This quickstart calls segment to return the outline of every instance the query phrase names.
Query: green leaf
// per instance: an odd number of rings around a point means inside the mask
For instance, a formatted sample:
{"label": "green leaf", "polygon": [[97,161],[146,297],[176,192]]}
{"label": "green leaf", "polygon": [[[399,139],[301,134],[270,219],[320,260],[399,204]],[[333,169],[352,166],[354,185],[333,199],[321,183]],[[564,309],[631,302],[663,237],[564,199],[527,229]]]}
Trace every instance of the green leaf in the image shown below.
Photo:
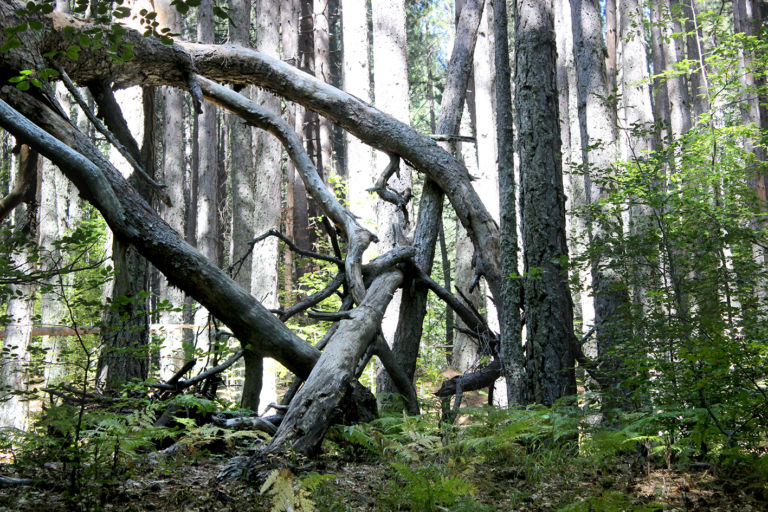
{"label": "green leaf", "polygon": [[0,48],[0,52],[4,52],[13,49],[21,47],[21,42],[17,39],[14,38],[9,40],[1,47]]}
{"label": "green leaf", "polygon": [[43,27],[43,23],[38,20],[34,20],[34,19],[29,21],[29,27],[33,30],[41,30]]}

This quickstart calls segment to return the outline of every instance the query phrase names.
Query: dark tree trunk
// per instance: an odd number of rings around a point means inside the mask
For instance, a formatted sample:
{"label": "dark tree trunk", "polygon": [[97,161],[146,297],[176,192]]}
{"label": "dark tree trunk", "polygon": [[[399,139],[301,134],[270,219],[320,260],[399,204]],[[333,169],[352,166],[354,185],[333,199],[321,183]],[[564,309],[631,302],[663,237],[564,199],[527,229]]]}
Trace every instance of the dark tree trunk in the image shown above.
{"label": "dark tree trunk", "polygon": [[529,399],[549,406],[561,397],[575,393],[573,311],[567,276],[567,251],[565,231],[565,198],[563,192],[556,80],[556,48],[552,0],[518,0],[515,21],[516,114],[521,174],[522,225],[524,254],[524,303],[527,321],[527,375]]}

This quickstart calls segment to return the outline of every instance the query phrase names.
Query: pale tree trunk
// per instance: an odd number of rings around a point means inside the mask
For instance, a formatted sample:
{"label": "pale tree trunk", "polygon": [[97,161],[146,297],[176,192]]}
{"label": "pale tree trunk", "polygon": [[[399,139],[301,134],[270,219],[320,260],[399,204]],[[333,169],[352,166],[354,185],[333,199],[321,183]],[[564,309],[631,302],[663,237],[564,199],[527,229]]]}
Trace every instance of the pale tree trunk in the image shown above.
{"label": "pale tree trunk", "polygon": [[[477,31],[482,13],[483,2],[478,0],[468,0],[461,14],[452,52],[436,130],[438,134],[453,135],[457,134],[469,78]],[[402,300],[392,349],[406,374],[412,378],[415,372],[427,301],[427,288],[420,286],[412,286],[408,281],[403,288],[406,292]],[[415,265],[426,274],[431,274],[436,242],[440,231],[444,195],[439,186],[430,179],[425,179],[419,207],[418,218],[415,224],[413,239],[417,252],[413,259]],[[443,149],[448,149],[448,144],[442,143]]]}
{"label": "pale tree trunk", "polygon": [[[378,108],[405,123],[409,123],[409,93],[407,67],[406,27],[405,4],[404,0],[372,0],[374,87],[375,104]],[[401,232],[406,232],[410,221],[410,206],[407,217],[394,205],[379,199],[376,208],[378,244],[376,249],[383,254],[403,241]],[[381,327],[384,337],[389,345],[393,346],[402,294],[398,290],[388,306]],[[412,188],[411,169],[401,161],[398,175],[393,176],[387,183],[388,187],[399,194],[404,195]],[[395,392],[394,385],[380,365],[377,377],[377,391],[387,393]],[[389,165],[388,156],[381,154],[376,154],[376,166],[369,170],[375,174],[374,179]]]}
{"label": "pale tree trunk", "polygon": [[[632,163],[635,168],[641,169],[646,165],[645,160],[656,151],[658,144],[650,88],[646,80],[649,72],[648,51],[645,36],[643,6],[636,0],[618,0],[621,13],[620,28],[620,35],[623,46],[621,57],[622,78],[621,83],[620,112],[623,129],[621,136],[622,159]],[[647,304],[646,291],[653,283],[654,277],[642,257],[635,257],[632,264],[633,284],[633,303],[636,309],[636,313],[642,315]],[[641,240],[649,240],[653,227],[651,223],[651,211],[647,205],[630,204],[628,229],[630,234]]]}
{"label": "pale tree trunk", "polygon": [[508,43],[508,16],[505,1],[493,0],[494,36],[495,47],[494,62],[496,73],[496,85],[495,89],[497,134],[500,224],[501,263],[503,277],[501,298],[500,327],[500,346],[503,374],[506,380],[508,406],[525,404],[529,399],[525,390],[526,384],[525,365],[521,334],[521,316],[522,307],[521,280],[510,277],[519,274],[518,258],[519,254],[517,212],[518,207],[513,148],[514,140],[513,128],[514,124],[511,91],[511,78]]}
{"label": "pale tree trunk", "polygon": [[[691,107],[687,76],[680,74],[673,74],[667,80],[668,99],[669,103],[671,133],[676,139],[687,133],[691,127]],[[681,5],[679,0],[662,0],[662,5],[666,12],[662,11],[669,17],[666,21],[663,42],[665,61],[664,70],[671,73],[674,69],[676,64],[686,59],[683,39],[670,37],[672,33],[682,33],[682,26],[679,18]]]}
{"label": "pale tree trunk", "polygon": [[690,75],[691,98],[694,116],[693,123],[695,125],[703,114],[709,109],[708,90],[706,75],[706,69],[702,60],[702,54],[704,53],[703,40],[699,19],[699,15],[698,0],[684,0],[683,7],[683,12],[686,19],[685,23],[687,58],[694,62],[694,70]]}
{"label": "pale tree trunk", "polygon": [[[39,239],[39,246],[47,253],[40,263],[43,268],[54,269],[62,255],[54,243],[67,233],[69,229],[75,228],[79,218],[76,191],[72,190],[69,180],[46,158],[42,164],[41,177]],[[44,325],[67,325],[71,323],[64,303],[65,297],[60,287],[56,286],[57,280],[53,279],[50,284],[54,286],[48,291],[40,291],[40,322]],[[42,339],[45,366],[44,377],[46,385],[57,382],[66,372],[62,355],[65,339],[57,336],[47,336]],[[56,96],[66,113],[70,111],[70,101],[64,85],[59,83],[56,87]],[[72,283],[72,275],[59,276],[66,286]]]}
{"label": "pale tree trunk", "polygon": [[[330,32],[329,19],[330,13],[329,0],[313,0],[314,28],[314,44],[315,76],[326,83],[332,83],[331,76],[330,43]],[[320,117],[318,121],[318,154],[317,166],[326,181],[334,169],[332,130],[330,121],[324,117]]]}
{"label": "pale tree trunk", "polygon": [[[579,116],[586,198],[588,204],[594,204],[607,197],[607,191],[600,186],[598,179],[601,174],[609,172],[618,155],[616,146],[615,125],[615,105],[606,101],[609,94],[604,61],[605,47],[602,35],[602,26],[598,2],[594,0],[576,0],[571,3],[577,80]],[[602,364],[612,368],[617,366],[615,351],[617,345],[624,337],[620,315],[624,312],[629,300],[626,289],[621,285],[611,252],[604,246],[608,228],[603,219],[594,219],[587,217],[587,227],[594,252],[590,261],[594,299],[597,354]],[[617,389],[621,380],[617,377],[610,385]],[[609,398],[620,390],[604,390]]]}
{"label": "pale tree trunk", "polygon": [[[256,201],[257,173],[272,173],[276,171],[272,168],[256,169],[251,138],[258,134],[238,116],[229,113],[229,159],[228,164],[232,203],[231,236],[230,255],[234,266],[233,273],[234,280],[247,291],[251,288],[253,264],[253,255],[249,242],[256,236],[255,225],[259,207]],[[245,371],[241,402],[240,406],[257,412],[262,382],[262,357],[249,349],[244,357]],[[250,47],[251,11],[251,0],[230,0],[229,40],[234,44]],[[249,98],[256,92],[248,87],[239,92]]]}
{"label": "pale tree trunk", "polygon": [[[495,93],[494,42],[492,29],[493,23],[493,11],[491,7],[486,9],[479,28],[473,62],[475,118],[475,131],[478,165],[478,178],[475,182],[475,188],[483,198],[487,198],[484,203],[489,212],[496,222],[499,222],[498,184],[496,138]],[[485,304],[489,325],[493,331],[498,331],[498,319],[494,303],[486,297]]]}
{"label": "pale tree trunk", "polygon": [[[567,227],[570,241],[569,252],[573,259],[581,257],[587,249],[587,227],[582,216],[573,214],[575,210],[582,209],[586,204],[586,198],[583,175],[577,170],[582,161],[581,141],[578,123],[578,104],[573,45],[572,24],[570,0],[555,0],[555,29],[558,47],[557,78],[561,139],[561,150],[563,157],[563,169],[566,179],[564,184],[566,192]],[[574,278],[579,284],[574,306],[576,318],[581,320],[582,331],[586,334],[594,323],[594,306],[591,291],[591,276],[590,272],[582,273],[580,267],[573,265]],[[585,351],[593,358],[596,354],[593,337],[585,343]]]}
{"label": "pale tree trunk", "polygon": [[[649,73],[648,50],[643,29],[644,16],[641,4],[636,0],[619,0],[621,15],[620,32],[623,48],[621,59],[622,74],[620,107],[625,131],[622,136],[625,140],[627,151],[622,157],[628,160],[645,158],[656,149],[657,141],[653,132],[654,118],[649,84],[645,80]],[[636,129],[638,133],[631,132]]]}
{"label": "pale tree trunk", "polygon": [[[343,0],[342,5],[344,74],[343,79],[343,89],[350,94],[354,95],[366,102],[371,102],[371,92],[369,54],[370,49],[366,2],[359,0]],[[347,198],[350,210],[359,217],[365,226],[374,229],[376,224],[375,201],[368,190],[373,187],[377,179],[373,159],[373,150],[354,136],[346,134]]]}
{"label": "pale tree trunk", "polygon": [[[660,75],[659,71],[664,70],[667,58],[665,54],[665,49],[663,41],[664,35],[662,32],[663,19],[661,7],[658,2],[651,2],[650,14],[651,53],[654,75]],[[669,95],[667,81],[660,77],[653,78],[653,90],[654,116],[660,126],[659,128],[661,136],[664,141],[669,137],[671,121],[669,102]]]}
{"label": "pale tree trunk", "polygon": [[[300,8],[298,0],[281,0],[280,9],[282,59],[294,65],[298,65],[299,12]],[[285,172],[286,202],[284,216],[284,234],[295,239],[295,222],[297,183],[302,182],[296,175],[296,170],[292,162],[289,158],[285,165]],[[285,295],[290,301],[294,286],[294,256],[292,251],[286,247],[283,252],[284,271],[283,276],[283,284]],[[300,107],[293,103],[286,101],[284,114],[287,122],[294,127],[297,133],[302,133],[301,128],[296,125],[297,111]]]}
{"label": "pale tree trunk", "polygon": [[617,59],[618,41],[617,37],[618,29],[617,0],[605,0],[605,36],[606,58],[605,63],[607,82],[607,91],[612,94],[617,88]]}
{"label": "pale tree trunk", "polygon": [[[297,57],[295,65],[305,72],[314,75],[314,25],[312,8],[313,0],[296,0],[298,36]],[[307,191],[302,179],[295,179],[294,184],[294,240],[299,248],[308,250],[312,248],[314,237],[313,229],[309,220],[311,209],[308,199]],[[295,119],[296,131],[304,137],[307,151],[314,159],[316,154],[316,132],[317,118],[315,113],[297,105]],[[304,270],[296,267],[296,278],[300,277]]]}
{"label": "pale tree trunk", "polygon": [[[750,123],[762,130],[768,129],[768,109],[766,105],[766,96],[764,92],[761,94],[758,88],[765,85],[756,79],[754,71],[750,68],[754,67],[753,56],[750,52],[741,50],[739,56],[741,73],[740,78],[744,91],[744,99],[741,105],[742,120],[746,123]],[[757,0],[733,0],[734,31],[750,36],[757,36],[762,26],[761,2]],[[768,187],[768,177],[764,168],[767,156],[765,147],[749,139],[745,143],[745,147],[755,155],[754,174],[750,181],[755,193],[765,208],[767,198],[766,191]]]}
{"label": "pale tree trunk", "polygon": [[[171,205],[160,205],[160,213],[173,229],[180,233],[185,233],[186,205],[185,191],[189,186],[185,176],[186,163],[184,117],[184,92],[174,87],[164,87],[160,90],[163,105],[162,148],[162,182],[168,185],[167,189]],[[163,339],[159,349],[159,370],[161,379],[168,379],[182,367],[186,359],[184,346],[185,338],[191,342],[191,336],[184,336],[191,333],[181,328],[185,321],[184,309],[186,305],[185,294],[179,289],[170,285],[165,277],[161,276],[159,282],[158,299],[169,303],[171,310],[161,310],[158,315]],[[169,0],[155,0],[155,6],[160,26],[169,28],[172,33],[181,33],[182,29],[181,17]]]}
{"label": "pale tree trunk", "polygon": [[566,246],[564,196],[562,177],[556,82],[556,49],[552,0],[518,0],[515,16],[515,100],[521,175],[521,192],[524,259],[524,299],[527,323],[527,372],[530,398],[535,402],[550,405],[559,398],[575,393],[573,311],[565,266],[568,254]]}
{"label": "pale tree trunk", "polygon": [[[454,284],[457,291],[460,290],[471,302],[473,307],[479,310],[484,300],[480,284],[470,291],[475,275],[472,263],[473,246],[465,229],[457,222],[456,230]],[[462,331],[468,327],[460,318],[456,318],[455,323],[457,330],[453,344],[452,367],[459,371],[465,372],[477,369],[480,355],[482,348],[478,339]],[[477,176],[480,172],[477,165],[478,159],[475,143],[458,143],[459,156],[465,164],[470,175]],[[471,134],[475,132],[471,119],[476,116],[470,115],[470,110],[465,108],[462,116],[460,134]],[[468,95],[466,104],[472,103],[472,98]],[[476,47],[475,55],[480,48]]]}
{"label": "pale tree trunk", "polygon": [[[39,245],[46,253],[40,264],[43,268],[54,269],[62,254],[53,243],[64,235],[68,229],[75,227],[68,210],[69,190],[69,182],[56,167],[47,160],[43,160],[41,175]],[[67,315],[61,288],[57,286],[54,278],[51,290],[42,292],[40,298],[40,322],[44,325],[67,325],[71,323]],[[46,336],[42,341],[45,354],[45,364],[44,373],[46,385],[57,382],[61,376],[66,374],[62,358],[62,349],[66,339],[56,336]],[[60,277],[67,285],[71,283],[69,276],[65,275]]]}
{"label": "pale tree trunk", "polygon": [[[281,170],[281,144],[271,135],[259,130],[255,135],[255,167],[257,171],[255,176],[254,195],[256,210],[254,217],[254,231],[257,236],[271,229],[278,229],[280,221],[282,175]],[[278,254],[277,238],[270,237],[253,246],[250,292],[268,308],[278,308]],[[279,57],[280,37],[278,19],[275,14],[280,9],[280,2],[276,0],[260,0],[256,20],[257,33],[256,46],[258,50],[268,55]],[[275,383],[277,366],[273,359],[263,359],[262,364],[259,398],[255,394],[256,374],[252,376],[254,387],[251,388],[249,364],[262,355],[246,352],[246,380],[243,396],[243,404],[248,397],[247,407],[256,410],[259,402],[263,405],[276,401]],[[266,109],[276,113],[280,113],[280,98],[270,92],[258,91],[257,102]]]}
{"label": "pale tree trunk", "polygon": [[[198,176],[197,191],[197,203],[191,206],[196,212],[196,245],[199,251],[215,265],[219,264],[219,233],[217,205],[218,201],[217,140],[217,117],[215,107],[209,103],[203,103],[203,112],[197,115],[198,126],[197,141],[197,172]],[[196,335],[195,348],[207,352],[213,349],[213,331],[210,325],[213,319],[205,308],[200,306],[195,313],[194,320]],[[201,42],[214,43],[214,20],[212,0],[202,0],[198,8],[197,39]]]}
{"label": "pale tree trunk", "polygon": [[[29,391],[29,368],[30,356],[28,348],[32,332],[36,283],[9,285],[10,294],[5,313],[8,322],[5,328],[2,356],[0,360],[0,427],[10,427],[26,431],[28,421],[29,405],[28,397],[22,394]],[[30,183],[22,203],[13,212],[14,236],[18,236],[11,256],[14,265],[23,270],[34,270],[34,263],[29,261],[33,256],[32,249],[37,240],[38,218],[37,197],[40,168],[38,156],[26,146],[22,146],[20,157],[13,159],[18,161],[15,182],[22,180]]]}
{"label": "pale tree trunk", "polygon": [[[477,97],[475,85],[478,79],[470,74],[466,99],[458,134],[472,136],[476,139],[474,143],[454,143],[456,154],[464,163],[470,175],[479,176],[482,171],[479,167],[480,140],[477,134]],[[474,273],[472,265],[473,246],[465,229],[458,224],[456,229],[454,281],[456,289],[464,293],[470,300],[475,308],[480,309],[482,298],[481,290],[477,286],[470,294],[470,288],[473,283]],[[477,368],[480,347],[477,339],[460,330],[468,328],[461,318],[456,318],[456,331],[453,344],[452,367],[464,373]],[[491,199],[491,201],[485,201],[486,207],[491,203],[490,213],[497,209],[497,203],[492,199],[498,196],[488,190],[491,177],[485,174],[485,187],[474,185],[482,197]],[[480,44],[484,37],[482,33],[482,20],[477,33],[476,47],[473,56],[473,71],[476,70],[480,51],[487,50],[487,43],[484,49]],[[465,4],[465,0],[456,0],[455,5],[455,17],[457,26],[461,11]],[[483,150],[487,153],[493,153],[493,149],[488,147],[488,134],[486,130]],[[480,84],[487,89],[492,83]],[[492,113],[487,121],[493,122]],[[490,155],[484,154],[486,163]],[[490,114],[485,110],[484,115]],[[482,99],[488,100],[487,96]],[[483,78],[488,79],[487,75]]]}

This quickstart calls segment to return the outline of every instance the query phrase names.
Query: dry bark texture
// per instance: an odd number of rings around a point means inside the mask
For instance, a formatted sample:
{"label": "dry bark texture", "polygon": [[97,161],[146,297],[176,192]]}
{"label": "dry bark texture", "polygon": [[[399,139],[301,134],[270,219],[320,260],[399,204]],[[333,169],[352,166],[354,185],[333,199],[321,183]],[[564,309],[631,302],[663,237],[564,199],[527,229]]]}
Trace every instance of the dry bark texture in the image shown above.
{"label": "dry bark texture", "polygon": [[[134,84],[187,86],[199,100],[202,85],[208,98],[213,99],[276,135],[287,149],[306,186],[325,213],[345,235],[349,250],[344,265],[349,288],[359,305],[339,327],[317,369],[296,399],[296,411],[312,406],[312,414],[296,414],[277,432],[276,447],[291,438],[305,452],[315,451],[338,401],[343,398],[358,360],[377,333],[383,311],[403,277],[398,270],[386,271],[366,288],[363,276],[362,253],[373,238],[329,193],[295,133],[286,123],[229,89],[192,74],[193,69],[218,80],[262,86],[316,110],[378,149],[398,155],[428,176],[447,194],[474,243],[478,270],[485,275],[495,296],[499,292],[498,229],[472,187],[466,168],[428,138],[353,97],[319,81],[273,57],[240,47],[193,44],[167,46],[129,31],[125,38],[135,43],[137,59],[116,65],[99,52],[84,49],[77,67],[62,59],[61,63],[76,80],[111,80],[121,86]],[[185,241],[150,206],[86,138],[57,109],[50,89],[27,94],[7,86],[0,88],[0,107],[1,125],[54,160],[103,215],[116,236],[142,253],[166,275],[170,283],[183,289],[225,323],[243,344],[276,358],[301,377],[307,377],[321,354],[294,335],[255,299]],[[458,37],[455,70],[444,97],[449,115],[441,125],[449,133],[454,133],[464,94],[476,26],[469,37]],[[49,30],[44,41],[37,32],[23,33],[25,45],[1,56],[0,75],[9,76],[40,62],[39,53],[66,44],[56,30]],[[13,22],[13,3],[0,2],[1,25]],[[324,386],[327,378],[336,379],[333,389]],[[313,399],[323,391],[328,403]],[[479,16],[482,2],[473,3]],[[327,366],[343,369],[329,373]],[[69,21],[59,16],[58,26]],[[458,64],[462,54],[467,66]],[[52,28],[50,17],[43,20]],[[35,121],[35,128],[24,116]]]}
{"label": "dry bark texture", "polygon": [[527,322],[527,360],[528,400],[550,405],[560,397],[575,393],[572,304],[566,274],[567,250],[565,232],[565,199],[563,190],[556,81],[556,48],[552,0],[518,0],[515,16],[515,31],[516,121],[521,173],[521,206],[524,255],[524,300]]}

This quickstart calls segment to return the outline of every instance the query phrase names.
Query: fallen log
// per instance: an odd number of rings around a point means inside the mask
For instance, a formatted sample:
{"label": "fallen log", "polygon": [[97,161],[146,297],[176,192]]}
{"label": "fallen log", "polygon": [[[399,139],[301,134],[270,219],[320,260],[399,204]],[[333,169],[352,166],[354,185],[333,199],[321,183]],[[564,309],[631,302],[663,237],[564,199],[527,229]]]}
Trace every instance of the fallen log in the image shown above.
{"label": "fallen log", "polygon": [[481,389],[492,386],[495,381],[501,376],[501,364],[499,360],[495,360],[486,367],[478,371],[464,374],[454,377],[442,383],[440,388],[434,395],[442,398],[452,396],[460,392],[466,392]]}

